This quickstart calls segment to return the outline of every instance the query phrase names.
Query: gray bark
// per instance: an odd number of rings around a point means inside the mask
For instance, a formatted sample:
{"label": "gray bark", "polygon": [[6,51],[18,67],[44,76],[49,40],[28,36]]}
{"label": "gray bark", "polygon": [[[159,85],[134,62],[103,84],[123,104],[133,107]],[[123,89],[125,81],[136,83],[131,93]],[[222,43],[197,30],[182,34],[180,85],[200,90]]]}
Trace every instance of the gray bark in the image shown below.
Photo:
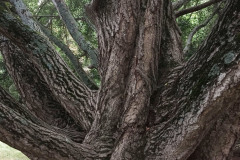
{"label": "gray bark", "polygon": [[96,156],[94,151],[90,147],[81,145],[72,141],[67,136],[63,134],[58,130],[54,130],[46,126],[42,123],[37,118],[32,115],[22,106],[13,99],[0,87],[0,96],[1,100],[0,105],[0,125],[1,141],[2,141],[20,150],[24,153],[30,158],[34,160],[53,159],[71,160],[82,159],[87,157],[92,158]]}
{"label": "gray bark", "polygon": [[30,58],[18,49],[15,45],[8,41],[1,44],[1,52],[3,56],[8,72],[12,78],[20,94],[22,103],[24,103],[26,107],[30,112],[49,125],[57,127],[65,130],[71,138],[73,140],[77,142],[81,142],[84,137],[80,132],[84,129],[78,126],[77,126],[73,119],[69,115],[65,110],[57,99],[52,92],[51,89],[39,71],[39,70],[34,67],[33,63],[31,63]]}
{"label": "gray bark", "polygon": [[76,21],[70,12],[67,6],[64,1],[65,0],[52,0],[58,12],[65,24],[68,29],[68,30],[72,37],[76,42],[81,49],[88,55],[91,60],[92,64],[93,67],[98,68],[98,57],[97,59],[98,54],[96,50],[87,42],[86,41],[84,37],[81,33],[78,28],[78,25]]}
{"label": "gray bark", "polygon": [[78,59],[72,52],[67,45],[66,45],[58,39],[58,38],[51,34],[51,33],[48,29],[43,26],[40,25],[41,29],[44,33],[49,39],[51,41],[61,49],[66,55],[70,60],[73,65],[75,70],[79,76],[79,77],[84,83],[85,84],[91,89],[97,90],[98,88],[94,82],[89,78],[87,74],[83,69],[81,64]]}

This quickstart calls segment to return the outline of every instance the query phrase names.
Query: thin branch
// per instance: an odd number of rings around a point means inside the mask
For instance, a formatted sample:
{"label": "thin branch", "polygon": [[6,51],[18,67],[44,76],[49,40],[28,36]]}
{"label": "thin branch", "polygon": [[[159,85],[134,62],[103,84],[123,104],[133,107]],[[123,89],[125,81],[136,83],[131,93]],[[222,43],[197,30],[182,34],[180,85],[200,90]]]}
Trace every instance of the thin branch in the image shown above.
{"label": "thin branch", "polygon": [[207,2],[199,5],[197,6],[196,6],[186,9],[176,12],[176,17],[179,17],[186,14],[190,13],[195,12],[202,9],[207,7],[211,5],[219,2],[223,0],[211,0]]}
{"label": "thin branch", "polygon": [[187,4],[190,0],[180,0],[176,2],[173,2],[172,7],[173,5],[173,10],[177,10],[183,6],[183,5]]}
{"label": "thin branch", "polygon": [[206,26],[214,16],[217,12],[219,9],[218,7],[216,10],[215,8],[215,11],[211,14],[209,18],[208,18],[202,23],[194,28],[191,33],[190,33],[186,42],[185,48],[183,50],[184,55],[186,55],[188,52],[190,48],[192,41],[192,39],[195,34],[196,33],[202,28]]}
{"label": "thin branch", "polygon": [[[31,17],[36,18],[39,20],[44,17],[49,18],[54,18],[58,19],[62,18],[58,15],[35,15]],[[85,19],[81,17],[77,18],[75,18],[76,21],[81,20],[83,21]]]}
{"label": "thin branch", "polygon": [[91,59],[92,65],[93,66],[96,68],[97,68],[98,59],[97,58],[97,54],[98,54],[97,50],[88,43],[85,39],[81,32],[79,31],[77,22],[75,20],[64,1],[54,0],[52,0],[58,12],[65,24],[68,30],[72,37],[76,42],[78,45],[83,51],[84,53],[85,51],[90,59]]}
{"label": "thin branch", "polygon": [[41,3],[38,9],[36,14],[38,15],[43,8],[49,1],[50,0],[45,0],[42,2]]}

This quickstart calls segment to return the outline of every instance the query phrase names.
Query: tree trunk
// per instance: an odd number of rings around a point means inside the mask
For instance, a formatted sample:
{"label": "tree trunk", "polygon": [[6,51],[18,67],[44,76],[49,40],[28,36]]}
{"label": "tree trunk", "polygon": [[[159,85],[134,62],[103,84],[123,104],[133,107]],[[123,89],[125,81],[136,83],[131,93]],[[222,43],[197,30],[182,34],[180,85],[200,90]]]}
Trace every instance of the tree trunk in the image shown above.
{"label": "tree trunk", "polygon": [[[131,160],[152,159],[182,160],[193,159],[223,159],[230,158],[233,147],[238,137],[239,128],[240,68],[239,64],[240,44],[240,0],[229,0],[214,29],[195,55],[185,64],[182,60],[182,48],[180,40],[180,33],[177,26],[170,1],[166,0],[143,0],[139,1],[123,0],[117,1],[113,0],[105,1],[93,0],[87,9],[97,29],[99,45],[99,70],[101,78],[101,85],[98,91],[97,95],[77,79],[45,38],[22,23],[9,9],[5,2],[0,2],[0,33],[11,41],[11,46],[7,46],[8,42],[4,42],[1,48],[7,67],[15,82],[23,99],[24,105],[19,104],[0,88],[0,130],[2,135],[1,140],[13,146],[27,154],[31,159],[107,159],[116,160],[127,159]],[[71,130],[82,138],[77,140],[70,135]],[[61,120],[61,123],[55,122],[56,118]],[[71,127],[60,126],[65,123]]]}

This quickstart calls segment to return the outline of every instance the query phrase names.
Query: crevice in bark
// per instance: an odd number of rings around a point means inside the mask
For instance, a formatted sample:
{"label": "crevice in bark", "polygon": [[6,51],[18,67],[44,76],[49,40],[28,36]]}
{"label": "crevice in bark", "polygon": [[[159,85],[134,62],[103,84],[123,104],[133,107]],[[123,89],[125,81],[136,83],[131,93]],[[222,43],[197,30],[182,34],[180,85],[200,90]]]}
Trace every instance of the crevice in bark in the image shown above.
{"label": "crevice in bark", "polygon": [[30,113],[26,108],[18,103],[12,98],[0,87],[0,96],[1,100],[0,105],[0,131],[1,135],[0,140],[6,143],[15,148],[21,150],[25,154],[34,160],[35,159],[53,159],[72,160],[88,158],[93,159],[97,156],[95,152],[90,147],[86,145],[84,146],[74,142],[66,135],[61,130],[52,128],[52,127],[48,126],[43,122]]}
{"label": "crevice in bark", "polygon": [[[52,92],[57,99],[65,109],[81,127],[85,130],[89,129],[94,116],[95,95],[83,84],[79,81],[66,65],[61,58],[55,51],[52,47],[50,43],[43,37],[26,26],[21,23],[19,19],[10,14],[7,10],[2,9],[0,22],[1,26],[0,28],[0,32],[8,38],[18,46],[22,50],[24,54],[28,55],[30,59],[34,65],[39,71],[43,75],[44,79],[47,83]],[[18,35],[13,33],[18,30]]]}
{"label": "crevice in bark", "polygon": [[78,134],[84,130],[80,128],[69,115],[57,100],[49,88],[49,87],[39,71],[30,61],[28,56],[23,54],[17,47],[8,41],[1,44],[1,52],[3,56],[8,72],[11,76],[21,96],[21,100],[32,113],[43,121],[50,125],[58,127],[68,132],[73,141],[80,142],[83,140],[82,134]]}
{"label": "crevice in bark", "polygon": [[51,32],[45,27],[40,24],[41,29],[47,37],[63,51],[73,64],[74,68],[79,76],[79,77],[90,89],[97,90],[98,88],[94,82],[89,78],[87,74],[83,69],[81,64],[77,58],[68,47],[67,45],[66,45],[58,39],[58,38],[51,34]]}
{"label": "crevice in bark", "polygon": [[189,156],[188,160],[204,160],[209,159],[213,160],[232,159],[232,154],[230,154],[234,148],[234,146],[236,142],[239,137],[240,131],[240,109],[238,99],[235,100],[236,103],[230,103],[227,101],[224,102],[225,108],[224,107],[222,111],[222,115],[220,115],[220,118],[216,117],[217,121],[211,128],[210,131],[201,142],[190,157]]}
{"label": "crevice in bark", "polygon": [[[163,85],[162,92],[156,114],[157,120],[156,118],[155,124],[159,124],[150,129],[148,142],[145,151],[148,159],[154,158],[173,159],[185,159],[193,152],[195,147],[199,144],[201,140],[208,132],[210,128],[217,120],[212,118],[222,113],[222,109],[225,108],[224,101],[232,102],[238,98],[239,76],[238,77],[239,69],[239,55],[240,51],[239,46],[239,40],[236,38],[239,33],[239,11],[239,1],[229,1],[218,23],[207,40],[191,60],[184,65],[184,69],[180,67],[180,72],[173,73],[169,75],[169,83]],[[176,79],[172,80],[170,78],[172,76],[176,77]],[[231,95],[236,95],[235,97],[231,97]]]}

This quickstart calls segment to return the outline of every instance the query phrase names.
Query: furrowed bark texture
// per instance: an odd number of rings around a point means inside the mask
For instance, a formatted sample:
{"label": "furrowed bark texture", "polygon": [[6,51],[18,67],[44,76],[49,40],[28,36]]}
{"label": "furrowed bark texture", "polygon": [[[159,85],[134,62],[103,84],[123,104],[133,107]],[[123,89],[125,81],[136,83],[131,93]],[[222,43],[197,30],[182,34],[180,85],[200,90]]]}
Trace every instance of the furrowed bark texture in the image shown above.
{"label": "furrowed bark texture", "polygon": [[41,29],[44,33],[49,39],[51,41],[56,45],[63,51],[73,64],[74,68],[79,76],[79,77],[90,89],[97,90],[98,88],[94,82],[89,78],[87,74],[83,69],[81,64],[78,59],[72,52],[67,45],[66,45],[60,40],[56,37],[45,27],[41,25],[40,24]]}
{"label": "furrowed bark texture", "polygon": [[239,103],[236,99],[236,103],[231,106],[227,106],[225,107],[230,107],[219,119],[213,126],[210,131],[205,137],[200,144],[196,149],[192,155],[187,159],[192,160],[192,159],[196,160],[204,160],[208,159],[215,160],[228,159],[232,159],[232,155],[233,156],[230,152],[234,151],[236,142],[238,140],[240,132],[240,123],[239,112],[240,110]]}
{"label": "furrowed bark texture", "polygon": [[47,28],[43,26],[39,23],[35,22],[32,18],[32,14],[31,13],[26,7],[22,0],[11,0],[11,2],[13,5],[16,11],[20,17],[23,23],[27,25],[34,30],[43,34],[43,36],[45,36],[51,41],[55,44],[65,53],[72,63],[76,71],[79,75],[80,76],[79,78],[91,89],[98,89],[98,88],[89,78],[86,73],[83,69],[82,66],[76,57],[66,45],[53,35],[51,33]]}
{"label": "furrowed bark texture", "polygon": [[[176,24],[170,1],[166,0],[143,0],[139,1],[125,0],[110,0],[106,1],[92,0],[92,6],[88,6],[93,15],[98,33],[99,47],[99,70],[101,77],[101,84],[96,103],[93,98],[94,93],[76,79],[50,45],[43,37],[25,26],[0,2],[0,32],[18,46],[22,52],[20,58],[27,60],[25,67],[33,66],[34,72],[38,74],[38,82],[44,81],[49,89],[49,93],[69,114],[78,125],[88,132],[82,144],[73,142],[65,131],[58,128],[52,128],[47,124],[36,117],[27,110],[25,115],[26,106],[17,103],[0,88],[0,133],[4,135],[3,140],[21,150],[33,159],[105,159],[118,160],[125,159],[134,160],[151,159],[184,160],[194,158],[200,154],[199,159],[222,159],[229,158],[229,154],[235,143],[239,129],[239,105],[238,101],[240,97],[240,37],[240,0],[229,0],[224,11],[212,32],[196,54],[186,63],[182,63],[182,51],[180,39],[180,32]],[[11,60],[8,68],[15,67]],[[16,78],[24,78],[15,73]],[[218,137],[228,137],[218,141]],[[35,82],[30,83],[25,80],[29,84],[36,86]],[[25,149],[34,148],[31,152]],[[13,74],[18,69],[12,69]],[[33,89],[25,84],[29,88],[32,93]],[[204,150],[211,148],[211,152]],[[17,106],[15,110],[13,106]]]}
{"label": "furrowed bark texture", "polygon": [[240,1],[228,1],[228,2],[221,18],[211,34],[195,56],[182,68],[176,68],[168,78],[169,79],[174,78],[175,80],[167,82],[161,90],[159,104],[156,113],[155,126],[150,129],[148,142],[145,151],[148,159],[185,159],[189,157],[204,137],[214,125],[219,117],[228,107],[233,106],[239,97],[239,46],[239,20],[240,20],[239,15],[240,10],[239,5]]}
{"label": "furrowed bark texture", "polygon": [[39,118],[43,121],[50,125],[58,127],[65,130],[74,141],[81,142],[84,138],[80,132],[84,129],[82,129],[78,126],[61,105],[55,97],[51,91],[48,85],[39,71],[31,62],[28,56],[23,54],[17,47],[10,42],[8,41],[1,44],[1,52],[3,56],[5,61],[6,67],[13,80],[16,85],[21,96],[21,100],[30,111]]}
{"label": "furrowed bark texture", "polygon": [[30,158],[34,160],[56,159],[69,160],[74,160],[79,159],[88,158],[92,159],[96,154],[90,147],[81,145],[72,141],[68,137],[57,130],[51,130],[43,123],[37,119],[26,110],[18,103],[12,98],[0,87],[0,99],[1,97],[0,106],[0,131],[1,135],[0,140],[20,150],[24,153]]}
{"label": "furrowed bark texture", "polygon": [[[95,14],[97,15],[96,22],[98,30],[99,46],[99,69],[102,81],[97,104],[98,113],[91,129],[83,142],[94,145],[102,156],[106,156],[112,159],[143,159],[143,150],[145,143],[145,134],[150,102],[150,98],[156,86],[159,75],[159,56],[166,60],[166,66],[177,64],[181,63],[181,51],[176,49],[174,53],[172,45],[169,45],[169,52],[164,52],[161,56],[161,48],[162,26],[168,30],[169,37],[165,37],[167,41],[174,39],[177,46],[179,46],[179,32],[171,30],[176,26],[174,19],[167,12],[171,12],[171,4],[167,1],[139,1],[135,2],[122,0],[117,3],[113,1],[103,3],[99,2],[95,9]],[[167,19],[168,15],[171,19],[168,23],[163,23],[162,19]],[[166,27],[171,25],[170,29]]]}
{"label": "furrowed bark texture", "polygon": [[[89,130],[94,116],[94,102],[93,93],[83,84],[78,80],[66,65],[58,54],[54,50],[49,42],[42,36],[21,23],[19,19],[11,14],[8,10],[1,9],[0,32],[9,39],[13,42],[22,50],[24,54],[28,55],[31,61],[43,76],[44,79],[50,87],[51,90],[57,99],[74,120],[85,130]],[[18,34],[13,33],[17,30],[20,33]]]}

